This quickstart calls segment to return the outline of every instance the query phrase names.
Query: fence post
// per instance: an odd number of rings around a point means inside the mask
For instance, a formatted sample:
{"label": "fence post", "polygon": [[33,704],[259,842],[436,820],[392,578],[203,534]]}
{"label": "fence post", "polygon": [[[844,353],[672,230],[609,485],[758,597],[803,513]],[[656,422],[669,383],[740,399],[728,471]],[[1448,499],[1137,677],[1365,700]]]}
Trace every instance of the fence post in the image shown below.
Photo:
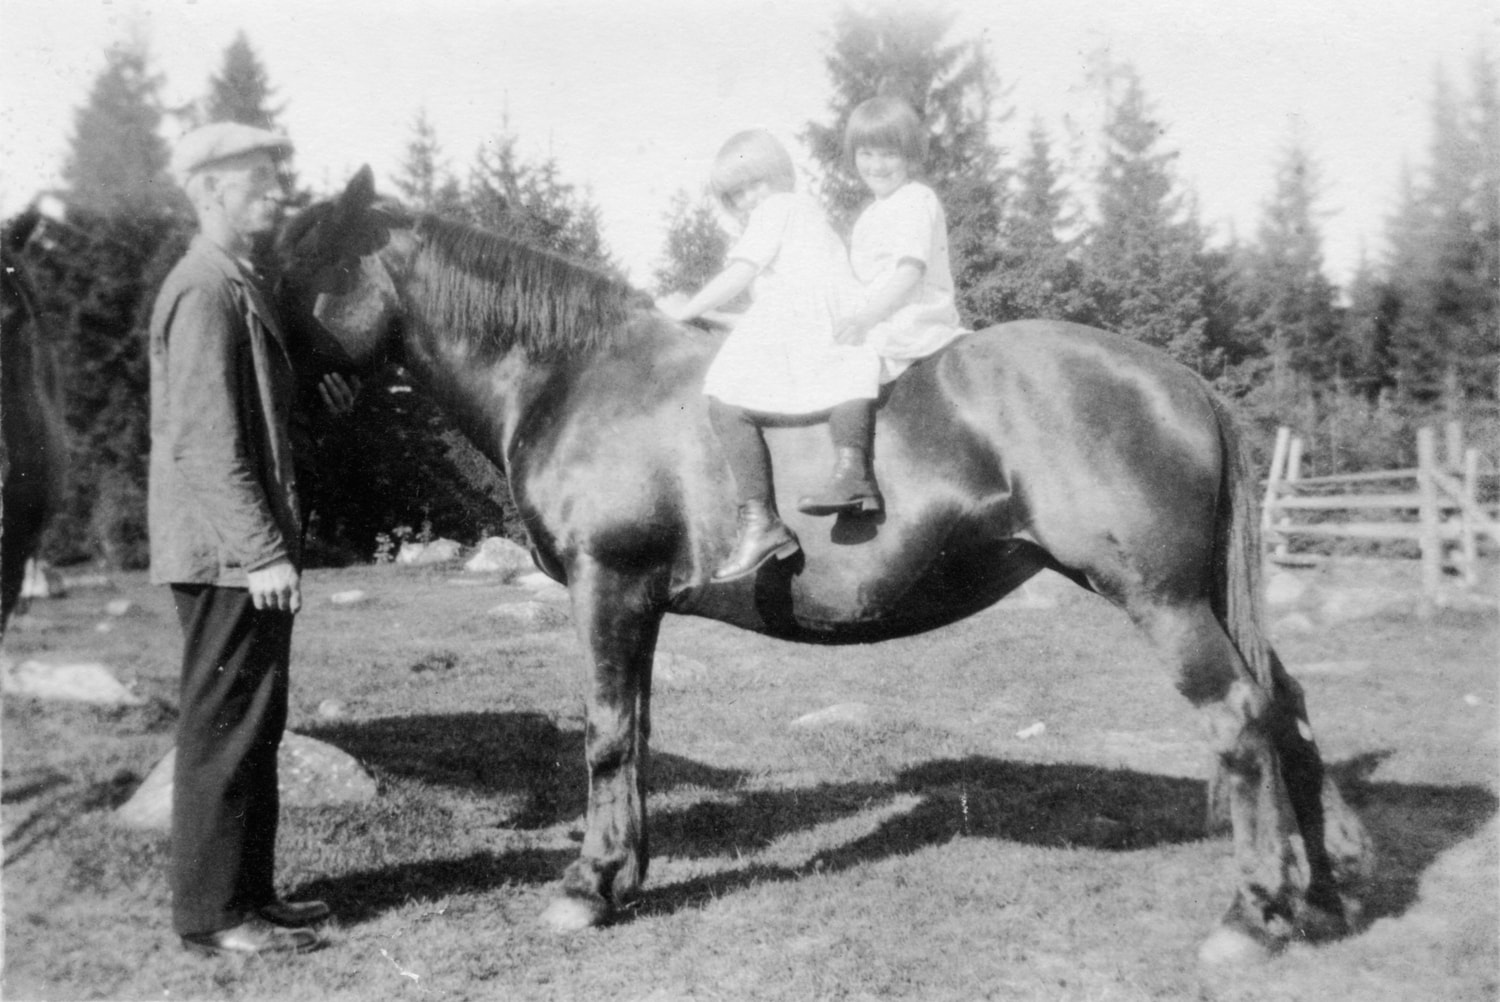
{"label": "fence post", "polygon": [[[1299,436],[1293,436],[1290,441],[1290,445],[1285,461],[1284,482],[1289,485],[1299,482],[1302,463],[1303,439]],[[1289,556],[1289,535],[1281,534],[1275,553],[1277,558],[1284,559]],[[1278,526],[1291,526],[1292,522],[1290,514],[1283,514],[1277,522]]]}
{"label": "fence post", "polygon": [[1286,425],[1278,428],[1262,506],[1261,518],[1262,534],[1264,539],[1270,539],[1275,522],[1276,504],[1279,495],[1280,482],[1283,474],[1291,433]]}
{"label": "fence post", "polygon": [[1417,479],[1419,502],[1422,597],[1419,607],[1419,616],[1429,618],[1435,610],[1437,597],[1441,586],[1444,557],[1437,479],[1434,475],[1437,467],[1436,435],[1431,427],[1418,428],[1417,439],[1418,468]]}
{"label": "fence post", "polygon": [[1462,481],[1463,491],[1460,513],[1460,556],[1465,585],[1474,588],[1479,582],[1478,537],[1479,526],[1475,524],[1478,509],[1479,449],[1470,446],[1463,454]]}
{"label": "fence post", "polygon": [[1465,452],[1464,445],[1463,426],[1461,422],[1456,420],[1449,420],[1445,426],[1445,438],[1444,465],[1449,472],[1457,473],[1461,470]]}

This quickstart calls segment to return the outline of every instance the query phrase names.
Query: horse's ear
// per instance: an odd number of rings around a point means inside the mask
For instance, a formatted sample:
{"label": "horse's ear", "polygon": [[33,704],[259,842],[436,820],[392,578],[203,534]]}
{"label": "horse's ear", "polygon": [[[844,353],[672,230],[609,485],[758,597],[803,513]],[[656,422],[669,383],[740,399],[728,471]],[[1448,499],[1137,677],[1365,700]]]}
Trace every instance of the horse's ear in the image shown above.
{"label": "horse's ear", "polygon": [[367,215],[375,200],[374,176],[370,167],[366,164],[353,176],[344,189],[318,219],[313,229],[313,255],[317,260],[332,261],[347,257],[357,257],[369,252],[368,232],[370,228]]}
{"label": "horse's ear", "polygon": [[375,198],[375,186],[373,172],[368,164],[361,167],[351,179],[340,199],[340,203],[347,203],[355,205],[362,209],[367,207],[373,203]]}
{"label": "horse's ear", "polygon": [[336,201],[335,215],[340,224],[345,224],[353,220],[373,204],[375,197],[374,177],[370,166],[364,165],[351,179],[343,192]]}
{"label": "horse's ear", "polygon": [[34,205],[15,217],[5,222],[3,228],[3,242],[5,250],[12,253],[21,253],[42,219],[40,212]]}

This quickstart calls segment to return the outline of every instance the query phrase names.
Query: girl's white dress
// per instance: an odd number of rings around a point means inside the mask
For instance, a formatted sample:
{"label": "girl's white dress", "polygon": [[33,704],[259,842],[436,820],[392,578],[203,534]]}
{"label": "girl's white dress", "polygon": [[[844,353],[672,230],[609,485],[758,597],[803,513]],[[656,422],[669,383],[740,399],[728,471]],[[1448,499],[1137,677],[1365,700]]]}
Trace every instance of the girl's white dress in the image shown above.
{"label": "girl's white dress", "polygon": [[963,333],[956,307],[944,209],[932,188],[910,180],[895,191],[869,205],[857,220],[851,234],[850,261],[856,278],[864,289],[872,292],[888,278],[902,259],[914,259],[924,265],[923,277],[912,299],[871,330],[863,343],[882,357],[882,381],[892,380],[916,360],[936,352]]}
{"label": "girl's white dress", "polygon": [[839,345],[832,339],[837,322],[852,310],[858,295],[844,246],[813,199],[797,193],[774,193],[751,211],[742,235],[728,254],[730,260],[744,260],[756,268],[750,307],[735,326],[706,374],[704,392],[722,402],[760,412],[794,415],[824,411],[847,400],[877,397],[880,380],[880,359],[868,345]]}

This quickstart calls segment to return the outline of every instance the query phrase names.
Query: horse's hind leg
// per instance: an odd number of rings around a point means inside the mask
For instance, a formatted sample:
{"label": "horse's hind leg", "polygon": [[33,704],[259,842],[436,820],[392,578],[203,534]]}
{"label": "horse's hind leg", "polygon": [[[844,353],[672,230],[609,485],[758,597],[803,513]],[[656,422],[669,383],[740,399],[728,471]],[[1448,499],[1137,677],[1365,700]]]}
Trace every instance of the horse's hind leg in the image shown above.
{"label": "horse's hind leg", "polygon": [[1325,809],[1326,788],[1341,811],[1336,789],[1325,780],[1321,759],[1309,728],[1298,687],[1283,671],[1271,692],[1257,682],[1206,601],[1132,609],[1132,615],[1154,641],[1174,656],[1179,667],[1178,688],[1207,718],[1232,832],[1239,880],[1235,897],[1219,928],[1202,946],[1202,958],[1212,963],[1275,949],[1293,937],[1324,938],[1344,932],[1346,926],[1325,831],[1328,822],[1342,825],[1347,818],[1332,818]]}
{"label": "horse's hind leg", "polygon": [[645,878],[648,862],[646,798],[650,728],[650,693],[652,664],[662,613],[652,605],[646,581],[620,575],[583,560],[568,571],[575,621],[584,647],[586,715],[585,751],[589,785],[585,832],[580,858],[568,867],[562,881],[562,893],[547,909],[542,920],[558,931],[573,931],[602,923],[635,896]]}

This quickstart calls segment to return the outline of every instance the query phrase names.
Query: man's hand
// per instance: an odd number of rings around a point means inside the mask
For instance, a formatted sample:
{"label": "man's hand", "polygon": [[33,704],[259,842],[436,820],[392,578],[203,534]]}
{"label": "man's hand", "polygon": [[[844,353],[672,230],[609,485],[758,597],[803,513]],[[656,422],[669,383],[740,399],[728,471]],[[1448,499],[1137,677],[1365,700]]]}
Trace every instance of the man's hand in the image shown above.
{"label": "man's hand", "polygon": [[318,385],[318,390],[325,406],[330,413],[336,416],[344,416],[352,411],[361,385],[358,377],[352,375],[346,378],[337,372],[331,372],[324,375]]}
{"label": "man's hand", "polygon": [[250,593],[254,607],[261,610],[268,609],[285,611],[296,615],[302,604],[300,590],[300,574],[289,561],[284,560],[248,573]]}

